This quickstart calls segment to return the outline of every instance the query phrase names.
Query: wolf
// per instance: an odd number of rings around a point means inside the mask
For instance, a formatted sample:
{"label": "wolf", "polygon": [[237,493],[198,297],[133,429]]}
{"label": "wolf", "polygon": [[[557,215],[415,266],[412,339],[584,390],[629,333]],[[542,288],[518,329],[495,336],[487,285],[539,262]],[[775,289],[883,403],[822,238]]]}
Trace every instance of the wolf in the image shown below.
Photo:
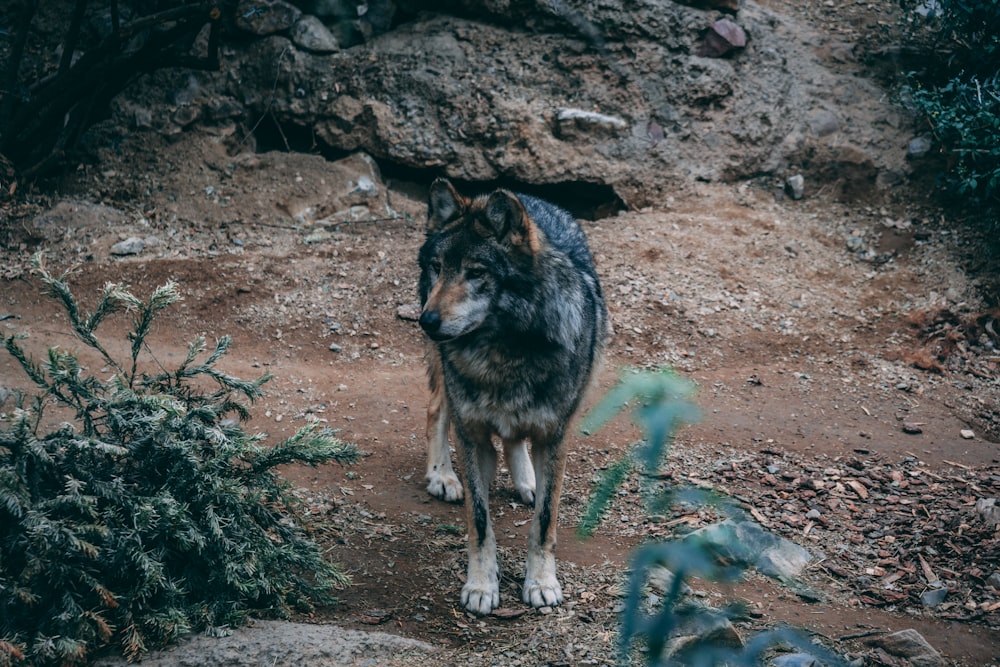
{"label": "wolf", "polygon": [[448,445],[449,422],[453,425],[466,482],[465,502],[468,528],[468,568],[460,600],[467,610],[485,616],[499,605],[499,573],[494,532],[489,513],[489,489],[498,461],[492,438],[499,437],[516,491],[534,510],[529,539],[522,599],[533,607],[559,605],[563,599],[555,563],[556,524],[566,459],[564,440],[568,423],[577,409],[597,367],[609,332],[608,315],[601,287],[583,230],[568,212],[541,199],[500,189],[474,197],[460,195],[449,181],[438,178],[430,188],[425,241],[419,251],[419,294],[422,310],[418,321],[431,344],[428,361],[431,396],[428,412],[428,491],[453,502],[463,497],[463,489],[451,466]]}

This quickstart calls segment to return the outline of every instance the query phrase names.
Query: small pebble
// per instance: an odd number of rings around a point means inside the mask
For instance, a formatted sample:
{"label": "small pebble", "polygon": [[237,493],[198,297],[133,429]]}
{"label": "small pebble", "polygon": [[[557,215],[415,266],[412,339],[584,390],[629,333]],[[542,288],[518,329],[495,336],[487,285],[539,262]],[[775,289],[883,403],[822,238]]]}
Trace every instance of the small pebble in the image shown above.
{"label": "small pebble", "polygon": [[962,429],[960,432],[961,437],[964,439],[974,439],[975,435],[974,431],[967,429]]}
{"label": "small pebble", "polygon": [[922,434],[922,429],[920,425],[914,422],[903,422],[902,427],[903,432],[909,434]]}
{"label": "small pebble", "polygon": [[404,320],[413,321],[419,320],[421,312],[421,309],[419,305],[415,303],[400,305],[397,309],[397,317]]}
{"label": "small pebble", "polygon": [[922,603],[927,607],[935,607],[944,602],[948,594],[948,588],[940,588],[938,589],[933,589],[923,592],[920,597]]}

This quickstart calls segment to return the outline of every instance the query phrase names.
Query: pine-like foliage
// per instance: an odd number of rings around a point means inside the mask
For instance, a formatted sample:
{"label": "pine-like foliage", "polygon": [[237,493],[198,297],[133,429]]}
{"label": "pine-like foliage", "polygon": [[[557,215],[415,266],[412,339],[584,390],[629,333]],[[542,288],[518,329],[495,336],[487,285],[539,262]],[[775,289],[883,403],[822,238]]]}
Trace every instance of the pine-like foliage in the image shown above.
{"label": "pine-like foliage", "polygon": [[[101,358],[100,378],[86,369],[75,352],[52,347],[43,361],[30,358],[14,335],[3,343],[42,393],[32,398],[21,396],[16,409],[0,418],[0,665],[82,665],[97,647],[116,643],[130,660],[191,630],[241,624],[250,612],[277,614],[334,601],[333,590],[346,582],[339,570],[326,560],[298,523],[288,484],[275,473],[276,466],[292,463],[352,462],[357,452],[325,429],[308,426],[274,447],[265,445],[263,434],[249,435],[239,426],[269,376],[246,382],[224,373],[216,367],[231,345],[225,336],[209,352],[203,338],[193,342],[178,369],[165,371],[146,344],[155,316],[180,298],[175,283],[165,284],[143,302],[120,285],[107,285],[93,313],[82,313],[63,276],[51,276],[36,256],[35,265],[47,293],[62,304],[76,338]],[[116,359],[97,335],[98,326],[114,313],[131,313],[126,359]]]}

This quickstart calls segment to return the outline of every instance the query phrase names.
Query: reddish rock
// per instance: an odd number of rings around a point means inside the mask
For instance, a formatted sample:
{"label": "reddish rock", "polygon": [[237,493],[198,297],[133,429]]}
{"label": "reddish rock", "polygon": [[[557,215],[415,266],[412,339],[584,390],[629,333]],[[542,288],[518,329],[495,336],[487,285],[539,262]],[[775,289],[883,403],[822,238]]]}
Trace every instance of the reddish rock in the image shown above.
{"label": "reddish rock", "polygon": [[746,33],[739,25],[727,18],[724,18],[714,22],[706,32],[698,51],[699,56],[718,58],[722,57],[734,50],[744,48],[747,42]]}

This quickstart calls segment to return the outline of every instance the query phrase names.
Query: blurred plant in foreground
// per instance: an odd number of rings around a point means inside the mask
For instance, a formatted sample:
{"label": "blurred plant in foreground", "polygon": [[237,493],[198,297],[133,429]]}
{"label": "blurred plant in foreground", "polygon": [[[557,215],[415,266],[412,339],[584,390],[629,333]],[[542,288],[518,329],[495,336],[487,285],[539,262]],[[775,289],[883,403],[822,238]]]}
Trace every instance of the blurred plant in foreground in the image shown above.
{"label": "blurred plant in foreground", "polygon": [[[731,620],[745,618],[747,612],[739,603],[720,610],[686,600],[688,577],[721,582],[735,582],[752,565],[773,576],[779,568],[769,571],[775,549],[788,542],[775,537],[747,519],[741,509],[729,499],[702,489],[659,489],[658,473],[678,426],[698,421],[700,412],[691,400],[695,385],[670,371],[643,372],[626,371],[618,384],[586,415],[581,428],[589,434],[629,407],[646,437],[603,473],[593,493],[577,530],[584,537],[593,533],[622,483],[633,473],[638,471],[640,490],[649,514],[660,515],[675,505],[709,504],[728,519],[681,539],[643,545],[633,554],[621,623],[619,663],[627,665],[635,643],[644,642],[643,659],[651,666],[683,665],[698,667],[719,665],[746,666],[758,665],[778,646],[793,647],[827,666],[844,665],[844,661],[824,647],[810,641],[804,632],[783,626],[758,633],[745,642],[732,629]],[[663,583],[663,595],[650,605],[643,594],[654,572]]]}

